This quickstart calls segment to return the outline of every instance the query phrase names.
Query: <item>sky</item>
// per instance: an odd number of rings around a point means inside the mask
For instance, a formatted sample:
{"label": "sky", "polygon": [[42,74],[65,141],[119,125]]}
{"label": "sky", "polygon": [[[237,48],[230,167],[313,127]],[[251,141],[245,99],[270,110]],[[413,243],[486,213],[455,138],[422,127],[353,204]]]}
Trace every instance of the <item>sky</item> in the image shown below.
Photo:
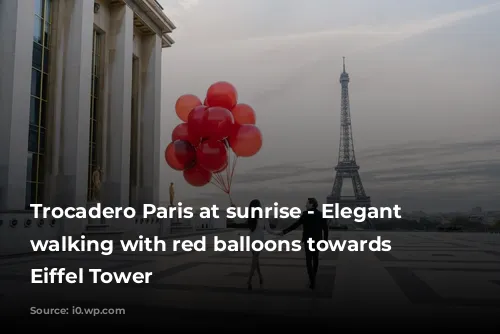
{"label": "sky", "polygon": [[[485,210],[500,209],[500,2],[480,0],[376,0],[158,0],[178,28],[170,35],[176,41],[172,48],[164,49],[162,66],[162,148],[170,142],[172,129],[181,122],[174,111],[175,100],[182,94],[193,93],[203,99],[209,85],[217,81],[229,81],[238,88],[239,102],[249,103],[256,110],[257,124],[263,135],[263,147],[256,156],[238,159],[232,183],[233,201],[238,205],[247,205],[251,199],[258,198],[266,205],[303,206],[307,197],[315,197],[323,203],[332,189],[338,155],[340,128],[340,76],[343,55],[350,78],[349,90],[355,150],[363,185],[374,206],[401,205],[404,211],[464,211],[480,205]],[[216,204],[227,207],[228,196],[212,185],[196,188],[188,185],[180,172],[172,170],[162,160],[161,171],[161,199],[168,202],[168,184],[175,182],[177,200],[192,206]],[[352,189],[346,188],[344,194],[352,194]]]}

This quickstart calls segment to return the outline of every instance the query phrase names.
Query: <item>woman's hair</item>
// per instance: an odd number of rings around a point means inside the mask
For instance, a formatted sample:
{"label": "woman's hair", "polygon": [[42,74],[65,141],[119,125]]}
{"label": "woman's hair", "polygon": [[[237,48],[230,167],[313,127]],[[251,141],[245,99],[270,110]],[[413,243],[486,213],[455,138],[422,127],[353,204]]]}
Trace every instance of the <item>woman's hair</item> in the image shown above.
{"label": "woman's hair", "polygon": [[308,203],[311,204],[314,209],[317,209],[318,205],[318,202],[316,198],[308,198]]}
{"label": "woman's hair", "polygon": [[[247,223],[250,230],[252,232],[256,229],[258,220],[258,219],[259,218],[250,216],[247,220]],[[255,199],[250,202],[249,207],[248,214],[251,215],[252,213],[252,208],[262,207],[261,206],[261,204],[259,200],[257,199]]]}

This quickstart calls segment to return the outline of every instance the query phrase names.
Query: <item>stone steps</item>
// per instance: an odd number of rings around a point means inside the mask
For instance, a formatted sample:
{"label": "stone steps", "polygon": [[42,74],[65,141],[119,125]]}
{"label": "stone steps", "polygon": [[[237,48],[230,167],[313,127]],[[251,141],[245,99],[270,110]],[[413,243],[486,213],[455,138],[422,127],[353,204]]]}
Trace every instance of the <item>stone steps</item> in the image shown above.
{"label": "stone steps", "polygon": [[193,227],[190,225],[172,225],[171,228],[171,234],[176,234],[190,232],[194,231]]}
{"label": "stone steps", "polygon": [[86,238],[94,240],[118,240],[122,239],[125,232],[124,230],[118,230],[107,224],[88,224],[85,229],[85,230],[82,234],[86,236]]}

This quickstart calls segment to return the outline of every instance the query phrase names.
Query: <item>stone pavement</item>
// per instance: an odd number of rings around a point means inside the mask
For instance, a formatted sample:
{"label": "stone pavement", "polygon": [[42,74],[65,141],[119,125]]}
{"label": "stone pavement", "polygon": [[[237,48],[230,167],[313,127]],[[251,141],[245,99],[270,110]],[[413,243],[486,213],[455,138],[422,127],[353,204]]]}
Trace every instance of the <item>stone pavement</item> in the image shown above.
{"label": "stone pavement", "polygon": [[[141,310],[159,319],[171,317],[169,321],[189,316],[195,319],[211,315],[230,317],[235,314],[253,315],[262,319],[268,316],[275,320],[285,316],[295,320],[307,318],[328,319],[333,316],[378,317],[388,320],[399,317],[451,317],[465,318],[480,315],[487,319],[496,319],[500,310],[500,235],[477,233],[387,232],[364,231],[331,231],[331,240],[373,240],[379,235],[391,241],[392,252],[323,252],[321,257],[317,288],[313,293],[308,289],[303,252],[264,252],[261,256],[261,265],[265,284],[261,289],[255,276],[253,291],[247,291],[246,280],[250,264],[249,252],[234,253],[209,251],[205,252],[127,253],[118,251],[110,257],[95,254],[55,253],[0,260],[0,308],[8,315],[25,323],[42,322],[46,318],[28,316],[30,307],[46,305],[54,306],[65,305],[97,308],[118,307],[125,309],[128,318]],[[153,271],[152,282],[146,285],[88,284],[67,286],[30,284],[30,268],[65,267],[69,270],[80,268],[100,268],[106,271]],[[222,240],[238,239],[237,230],[215,234]],[[290,240],[300,238],[300,232],[293,232],[284,237]],[[180,239],[198,240],[200,235]],[[207,235],[209,242],[214,237]],[[124,315],[114,315],[115,319]],[[160,309],[160,315],[154,315]]]}

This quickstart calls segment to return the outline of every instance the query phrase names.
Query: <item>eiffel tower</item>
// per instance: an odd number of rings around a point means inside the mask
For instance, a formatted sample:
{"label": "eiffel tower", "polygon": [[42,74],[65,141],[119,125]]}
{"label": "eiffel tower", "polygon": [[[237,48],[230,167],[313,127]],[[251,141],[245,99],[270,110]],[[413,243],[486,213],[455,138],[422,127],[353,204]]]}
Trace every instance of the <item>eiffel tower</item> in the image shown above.
{"label": "eiffel tower", "polygon": [[[348,207],[352,208],[359,207],[367,207],[371,206],[371,198],[367,196],[361,181],[359,173],[359,167],[356,162],[355,155],[352,130],[349,98],[348,85],[350,80],[345,68],[345,57],[343,57],[343,71],[340,76],[341,92],[341,122],[338,165],[335,168],[336,173],[333,188],[331,193],[327,198],[327,204],[333,204],[338,203],[340,207]],[[342,196],[342,190],[345,179],[351,179],[354,192],[354,196]],[[368,228],[372,228],[372,223],[367,221]],[[338,226],[338,219],[334,221]]]}

